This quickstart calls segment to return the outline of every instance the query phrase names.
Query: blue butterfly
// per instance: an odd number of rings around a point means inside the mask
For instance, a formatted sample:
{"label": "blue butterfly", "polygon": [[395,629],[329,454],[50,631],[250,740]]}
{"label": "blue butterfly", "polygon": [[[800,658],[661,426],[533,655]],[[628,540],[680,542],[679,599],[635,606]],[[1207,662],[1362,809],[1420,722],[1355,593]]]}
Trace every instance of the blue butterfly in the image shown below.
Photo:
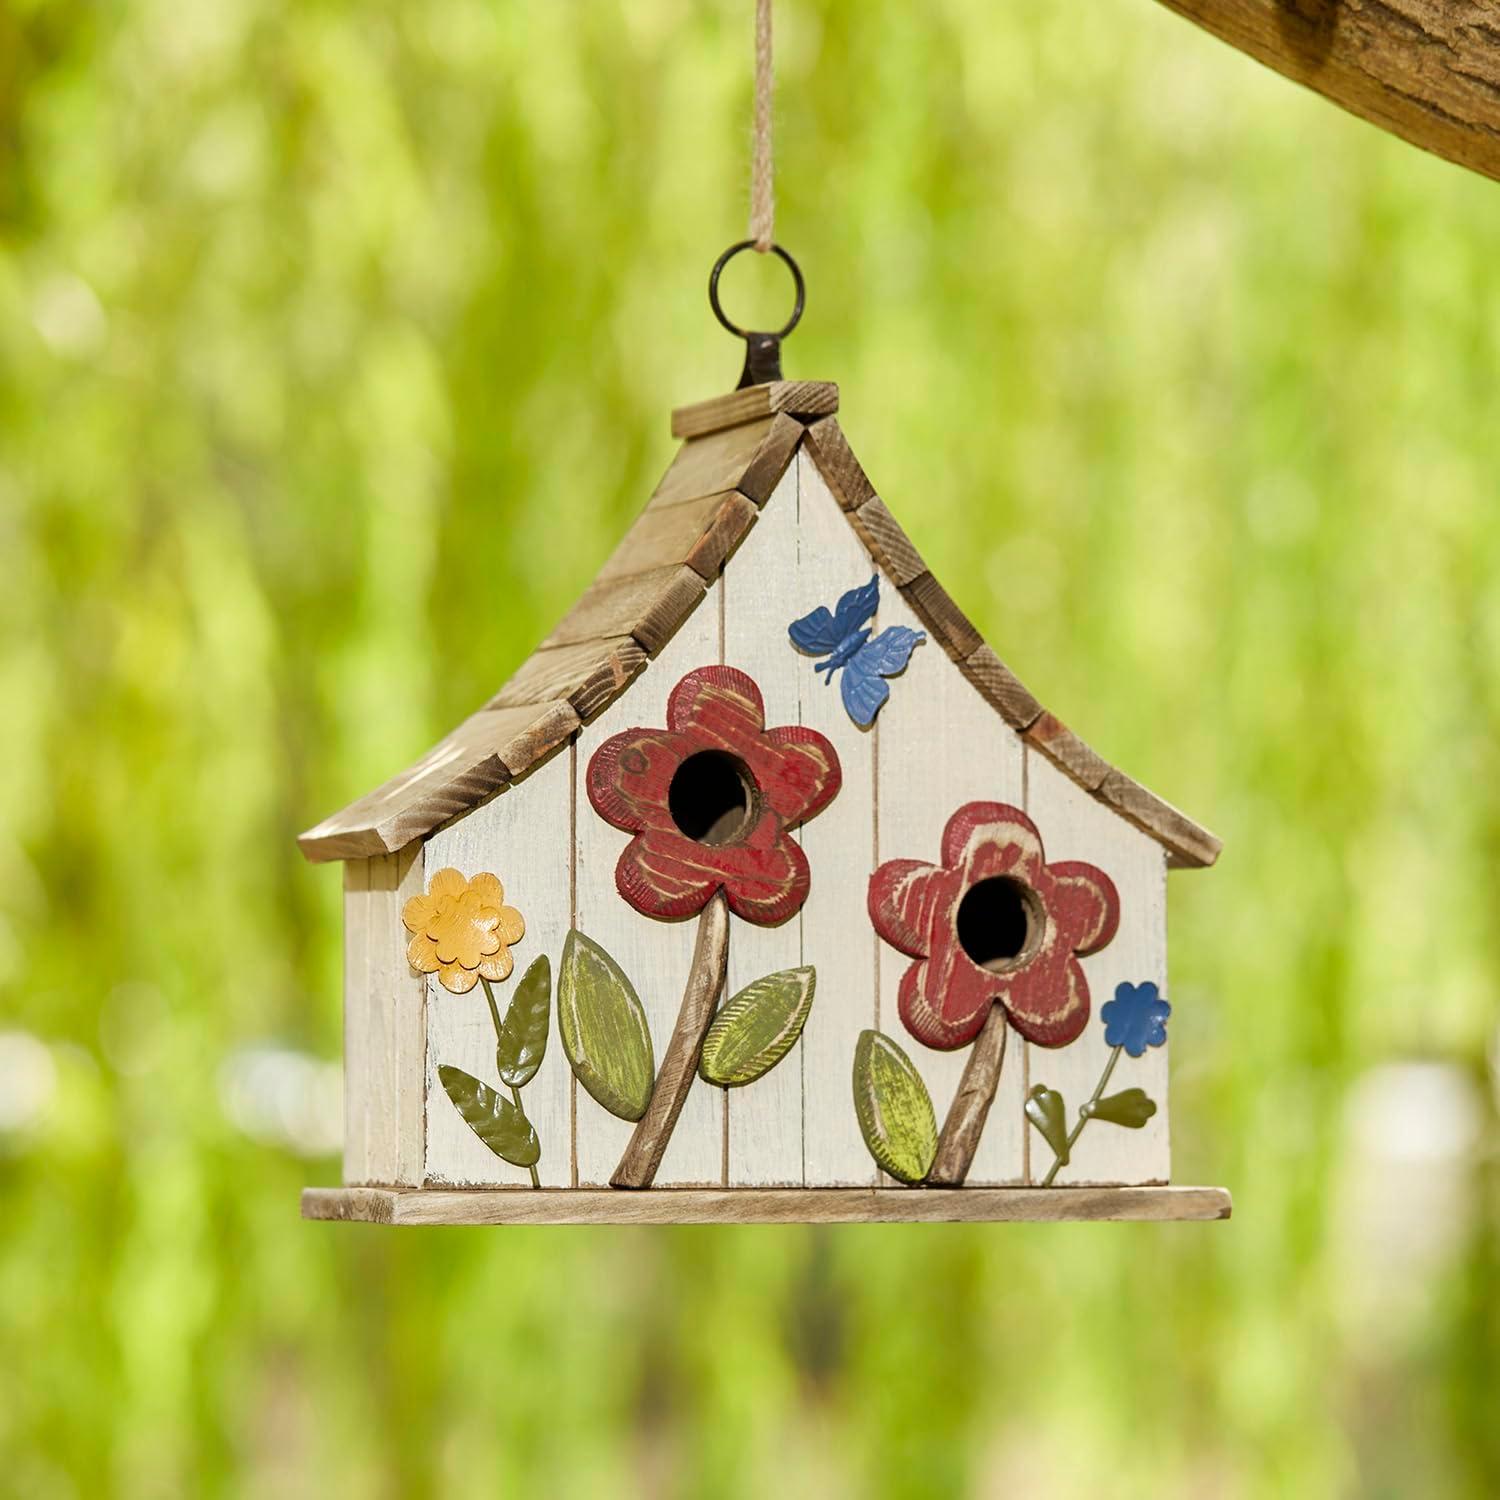
{"label": "blue butterfly", "polygon": [[894,676],[904,670],[915,647],[926,639],[925,633],[902,626],[890,626],[872,639],[867,623],[878,607],[878,574],[868,584],[845,592],[832,613],[822,605],[790,625],[788,633],[795,646],[812,655],[828,655],[826,660],[815,665],[814,672],[825,671],[830,685],[836,670],[844,669],[840,684],[844,704],[854,723],[868,729],[891,692],[883,678]]}

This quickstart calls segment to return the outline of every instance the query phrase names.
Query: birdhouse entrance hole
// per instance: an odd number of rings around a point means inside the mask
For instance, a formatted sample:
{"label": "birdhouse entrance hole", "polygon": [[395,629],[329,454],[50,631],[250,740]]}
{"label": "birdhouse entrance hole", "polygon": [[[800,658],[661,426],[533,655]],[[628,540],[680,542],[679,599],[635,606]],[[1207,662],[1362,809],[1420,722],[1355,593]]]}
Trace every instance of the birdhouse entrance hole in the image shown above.
{"label": "birdhouse entrance hole", "polygon": [[956,916],[957,935],[962,948],[974,963],[992,972],[1005,972],[1034,947],[1040,936],[1042,920],[1034,894],[1022,883],[1003,876],[981,880],[962,897]]}
{"label": "birdhouse entrance hole", "polygon": [[686,757],[673,776],[668,793],[669,811],[678,829],[690,839],[714,847],[730,844],[747,831],[752,820],[756,789],[750,770],[736,757],[724,751],[704,750]]}

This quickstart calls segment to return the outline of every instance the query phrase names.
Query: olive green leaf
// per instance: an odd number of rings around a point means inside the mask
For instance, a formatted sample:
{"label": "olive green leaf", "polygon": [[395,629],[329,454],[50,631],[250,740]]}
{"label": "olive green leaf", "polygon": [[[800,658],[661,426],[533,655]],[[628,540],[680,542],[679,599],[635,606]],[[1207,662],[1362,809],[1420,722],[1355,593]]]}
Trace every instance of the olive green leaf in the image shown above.
{"label": "olive green leaf", "polygon": [[515,1088],[523,1087],[534,1077],[543,1059],[548,1039],[551,990],[550,960],[543,954],[531,964],[516,987],[499,1034],[496,1057],[499,1076],[504,1083]]}
{"label": "olive green leaf", "polygon": [[906,1183],[919,1183],[931,1168],[937,1149],[937,1129],[933,1106],[925,1084],[907,1055],[894,1040],[874,1030],[863,1030],[858,1038],[853,1065],[854,1105],[867,1148],[878,1165],[895,1178]]}
{"label": "olive green leaf", "polygon": [[621,1119],[636,1121],[644,1115],[652,1093],[655,1071],[652,1044],[644,1009],[629,979],[604,949],[577,930],[569,932],[562,955],[558,988],[558,1026],[563,1048],[577,1080],[598,1103]]}
{"label": "olive green leaf", "polygon": [[1141,1129],[1157,1110],[1157,1104],[1140,1088],[1132,1088],[1085,1104],[1080,1111],[1084,1116],[1132,1129]]}
{"label": "olive green leaf", "polygon": [[699,1061],[699,1075],[709,1083],[724,1086],[740,1086],[751,1083],[772,1069],[790,1050],[801,1034],[814,998],[816,974],[812,965],[771,973],[749,984],[723,1005],[706,1034]]}
{"label": "olive green leaf", "polygon": [[441,1065],[438,1070],[440,1080],[450,1099],[464,1119],[489,1149],[506,1161],[521,1167],[532,1167],[540,1158],[540,1144],[534,1128],[521,1109],[467,1072],[450,1065]]}
{"label": "olive green leaf", "polygon": [[1025,1115],[1051,1148],[1060,1166],[1068,1165],[1070,1158],[1065,1102],[1061,1094],[1042,1085],[1038,1085],[1030,1091],[1024,1106]]}

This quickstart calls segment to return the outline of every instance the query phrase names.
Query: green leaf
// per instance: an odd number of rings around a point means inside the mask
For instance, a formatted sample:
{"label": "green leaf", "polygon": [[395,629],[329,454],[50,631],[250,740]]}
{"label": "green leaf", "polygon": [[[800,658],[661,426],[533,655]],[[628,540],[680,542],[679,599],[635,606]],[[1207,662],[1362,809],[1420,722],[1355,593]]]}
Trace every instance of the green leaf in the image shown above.
{"label": "green leaf", "polygon": [[1141,1129],[1157,1110],[1157,1104],[1140,1088],[1131,1088],[1082,1106],[1081,1112],[1087,1117],[1104,1121],[1127,1128]]}
{"label": "green leaf", "polygon": [[892,1039],[876,1031],[866,1029],[860,1033],[854,1056],[853,1085],[855,1109],[867,1147],[877,1164],[896,1179],[909,1183],[921,1182],[931,1168],[937,1150],[937,1129],[933,1106],[925,1084],[904,1051]]}
{"label": "green leaf", "polygon": [[540,1159],[540,1144],[534,1128],[521,1109],[489,1087],[463,1070],[449,1065],[441,1065],[438,1070],[440,1079],[450,1099],[464,1119],[489,1149],[506,1161],[521,1167],[530,1167]]}
{"label": "green leaf", "polygon": [[726,1002],[707,1031],[699,1060],[699,1075],[708,1083],[724,1086],[744,1086],[766,1074],[787,1054],[800,1036],[813,1002],[816,977],[814,967],[807,966],[771,973],[751,983]]}
{"label": "green leaf", "polygon": [[1030,1091],[1024,1106],[1025,1116],[1039,1131],[1052,1150],[1060,1166],[1068,1165],[1070,1158],[1065,1102],[1062,1094],[1038,1084]]}
{"label": "green leaf", "polygon": [[519,1088],[531,1081],[543,1060],[548,1038],[551,989],[550,960],[543,954],[532,963],[516,987],[499,1035],[496,1058],[500,1079],[508,1086]]}
{"label": "green leaf", "polygon": [[644,1009],[630,981],[605,950],[577,930],[570,932],[563,950],[558,989],[558,1025],[563,1048],[577,1080],[598,1103],[621,1119],[636,1121],[644,1115],[652,1093],[655,1071],[652,1044]]}

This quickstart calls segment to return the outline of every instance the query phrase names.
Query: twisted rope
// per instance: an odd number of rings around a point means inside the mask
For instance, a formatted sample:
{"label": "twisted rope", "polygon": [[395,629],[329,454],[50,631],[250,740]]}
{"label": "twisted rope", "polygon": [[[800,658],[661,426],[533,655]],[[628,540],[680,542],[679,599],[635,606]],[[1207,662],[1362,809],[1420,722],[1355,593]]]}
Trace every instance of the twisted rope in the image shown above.
{"label": "twisted rope", "polygon": [[751,201],[749,231],[756,250],[762,254],[771,250],[774,237],[773,157],[772,150],[772,0],[756,0],[756,25],[755,90]]}

